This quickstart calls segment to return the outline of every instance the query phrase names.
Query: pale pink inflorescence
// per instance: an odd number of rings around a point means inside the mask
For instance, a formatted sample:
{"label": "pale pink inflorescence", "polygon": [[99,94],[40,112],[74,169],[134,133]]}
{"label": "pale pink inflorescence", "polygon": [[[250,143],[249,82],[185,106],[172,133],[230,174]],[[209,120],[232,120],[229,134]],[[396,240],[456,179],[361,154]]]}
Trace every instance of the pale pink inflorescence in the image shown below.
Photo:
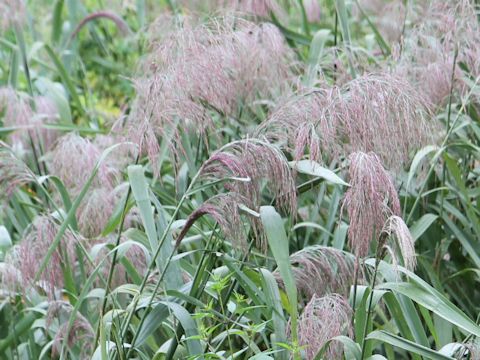
{"label": "pale pink inflorescence", "polygon": [[307,17],[308,22],[319,22],[321,19],[322,14],[321,9],[320,2],[317,0],[303,0],[303,3]]}
{"label": "pale pink inflorescence", "polygon": [[[428,97],[432,108],[436,109],[445,106],[452,89],[462,94],[469,90],[480,74],[480,66],[478,51],[480,42],[478,35],[480,28],[477,18],[478,11],[472,1],[468,0],[435,0],[428,3],[423,12],[415,28],[406,36],[395,71],[406,77]],[[458,51],[458,58],[454,67],[455,51]]]}
{"label": "pale pink inflorescence", "polygon": [[9,136],[9,140],[14,148],[19,152],[22,152],[32,148],[32,141],[36,151],[39,155],[44,151],[50,150],[55,141],[59,135],[58,131],[44,127],[43,125],[57,122],[59,118],[58,110],[56,105],[50,98],[43,96],[36,96],[31,100],[25,96],[8,87],[0,88],[0,114],[3,113],[3,118],[4,124],[8,127],[14,127],[16,130]]}
{"label": "pale pink inflorescence", "polygon": [[21,25],[25,22],[26,18],[26,9],[24,0],[0,0],[0,30],[5,30],[15,25]]}
{"label": "pale pink inflorescence", "polygon": [[349,182],[351,186],[347,191],[343,200],[342,209],[346,208],[350,222],[348,233],[350,247],[355,255],[362,258],[368,254],[372,241],[377,241],[380,234],[388,218],[392,215],[399,215],[401,210],[398,195],[393,182],[390,176],[384,168],[378,156],[373,153],[354,152],[349,157],[350,164],[349,171]]}
{"label": "pale pink inflorescence", "polygon": [[85,237],[94,237],[98,235],[102,232],[111,216],[112,215],[118,200],[118,197],[116,193],[107,187],[92,188],[88,193],[86,197],[81,204],[77,213],[77,219],[80,231]]}
{"label": "pale pink inflorescence", "polygon": [[[120,189],[118,184],[120,180],[120,171],[132,158],[130,151],[131,147],[121,144],[114,149],[113,154],[100,163],[97,173],[77,212],[77,218],[80,231],[83,235],[91,238],[100,234],[103,230],[111,216],[120,197]],[[50,155],[50,169],[52,173],[60,178],[67,188],[72,196],[78,195],[90,177],[100,159],[104,149],[116,143],[116,138],[102,137],[93,142],[74,133],[70,133],[60,138]],[[71,157],[75,156],[74,162]]]}
{"label": "pale pink inflorescence", "polygon": [[264,136],[270,141],[276,143],[293,154],[295,159],[299,160],[303,157],[306,150],[308,150],[310,159],[320,162],[325,153],[333,153],[338,151],[337,141],[337,135],[338,121],[336,117],[336,99],[340,97],[339,88],[327,88],[325,87],[311,90],[287,99],[275,109],[266,121],[260,125],[256,131],[257,136]]}
{"label": "pale pink inflorescence", "polygon": [[[331,294],[321,297],[314,295],[305,307],[298,320],[298,341],[300,346],[304,347],[305,358],[308,360],[313,360],[319,351],[328,341],[337,336],[352,336],[351,322],[352,310],[346,299],[342,296],[337,294]],[[328,347],[325,358],[330,359],[340,359],[343,351],[342,344],[333,341]]]}
{"label": "pale pink inflorescence", "polygon": [[6,253],[4,258],[2,262],[0,262],[0,294],[3,298],[16,296],[17,294],[21,294],[24,290],[24,286],[25,286],[20,269],[18,267],[18,246],[14,246]]}
{"label": "pale pink inflorescence", "polygon": [[278,148],[268,143],[255,139],[247,139],[229,143],[213,154],[203,165],[200,171],[203,177],[214,179],[222,179],[233,177],[241,179],[227,182],[224,187],[229,191],[238,193],[249,201],[246,205],[257,211],[261,203],[261,194],[266,190],[274,197],[278,206],[293,215],[296,209],[296,191],[294,179],[286,158]]}
{"label": "pale pink inflorescence", "polygon": [[285,12],[282,8],[277,0],[212,0],[208,1],[202,0],[180,0],[180,3],[194,10],[197,10],[209,12],[217,11],[226,12],[235,12],[260,18],[269,18],[271,13],[278,17],[284,18]]}
{"label": "pale pink inflorescence", "polygon": [[[77,193],[84,186],[92,173],[102,153],[99,147],[97,146],[88,139],[74,133],[69,133],[58,140],[56,145],[51,154],[50,166],[52,173],[58,176],[69,189],[74,189]],[[104,161],[100,166],[94,184],[100,186],[104,186],[112,188],[118,175],[118,171]]]}
{"label": "pale pink inflorescence", "polygon": [[[315,295],[322,296],[331,293],[337,293],[347,297],[350,291],[350,287],[354,284],[354,278],[355,262],[354,257],[350,254],[335,248],[317,245],[307,247],[292,254],[290,258],[293,274],[298,292],[306,296],[307,301]],[[278,271],[274,271],[274,275],[278,282],[283,285],[280,277]]]}
{"label": "pale pink inflorescence", "polygon": [[403,1],[401,0],[394,0],[385,5],[382,9],[377,21],[379,30],[382,35],[388,42],[392,43],[400,41],[404,27],[406,19],[407,14],[407,10]]}
{"label": "pale pink inflorescence", "polygon": [[60,356],[63,345],[65,339],[69,348],[77,347],[80,352],[80,358],[87,358],[91,353],[93,349],[92,345],[95,337],[95,331],[87,318],[77,311],[72,324],[69,324],[71,314],[74,310],[71,304],[65,301],[56,300],[49,303],[47,314],[46,326],[49,330],[54,321],[57,322],[58,327],[53,337],[52,350],[52,356],[56,357]]}
{"label": "pale pink inflorescence", "polygon": [[[193,212],[189,216],[181,232],[177,238],[176,244],[178,246],[185,236],[188,231],[200,217],[207,215],[214,219],[226,238],[230,240],[235,248],[245,250],[247,246],[246,241],[246,231],[242,219],[239,206],[247,201],[236,193],[228,193],[214,196],[204,203]],[[251,225],[255,228],[256,224],[253,220]]]}
{"label": "pale pink inflorescence", "polygon": [[318,161],[326,156],[335,157],[357,151],[374,152],[391,168],[400,169],[409,163],[412,153],[416,150],[435,141],[436,126],[430,121],[427,104],[410,83],[396,76],[383,72],[363,75],[339,87],[316,89],[287,101],[271,114],[269,118],[257,130],[257,136],[264,136],[271,141],[278,142],[298,159],[304,156],[305,150],[309,150],[310,159]]}
{"label": "pale pink inflorescence", "polygon": [[[400,254],[402,255],[403,265],[409,270],[413,271],[416,265],[415,244],[411,234],[403,219],[399,216],[393,215],[386,220],[383,231],[391,241],[391,245],[389,245],[391,249],[395,249],[393,252],[393,256]],[[398,264],[398,260],[393,260]]]}
{"label": "pale pink inflorescence", "polygon": [[59,244],[48,261],[44,270],[39,277],[39,283],[33,283],[36,277],[42,263],[59,230],[60,226],[53,217],[47,215],[43,215],[36,218],[26,232],[16,251],[17,256],[13,259],[20,270],[24,282],[28,287],[33,286],[38,286],[43,289],[50,298],[55,298],[56,289],[61,289],[64,283],[63,268],[75,264],[76,259],[75,250],[75,239],[72,233],[67,231],[62,238]]}
{"label": "pale pink inflorescence", "polygon": [[13,132],[10,138],[13,146],[18,147],[20,146],[25,147],[26,145],[23,141],[31,120],[33,116],[33,112],[28,103],[28,99],[16,92],[13,88],[7,87],[2,87],[0,90],[0,114],[3,114],[3,121],[6,127],[12,127],[21,128],[18,130]]}
{"label": "pale pink inflorescence", "polygon": [[35,110],[35,114],[32,125],[36,128],[36,136],[38,137],[37,141],[41,141],[41,146],[44,151],[50,150],[60,135],[59,131],[42,127],[43,124],[53,124],[58,122],[60,115],[57,106],[53,100],[45,96],[34,96]]}
{"label": "pale pink inflorescence", "polygon": [[[454,56],[453,49],[446,49],[445,43],[431,37],[420,27],[405,39],[402,52],[396,65],[393,71],[398,75],[407,79],[424,94],[430,108],[434,110],[445,105],[452,88],[452,77],[456,84],[460,74],[457,68],[453,68]],[[452,71],[456,73],[452,76]]]}
{"label": "pale pink inflorescence", "polygon": [[[278,0],[230,0],[230,6],[233,10],[265,18],[270,16],[271,12],[272,13],[278,16],[283,15],[283,10],[277,1]],[[224,2],[224,0],[219,0]]]}
{"label": "pale pink inflorescence", "polygon": [[92,143],[102,152],[110,148],[115,147],[109,154],[107,160],[110,167],[119,171],[126,168],[129,165],[134,163],[138,152],[138,149],[136,145],[132,140],[121,134],[118,134],[114,124],[109,134],[97,134],[93,140],[92,138]]}
{"label": "pale pink inflorescence", "polygon": [[[152,50],[142,66],[143,76],[136,80],[137,90],[137,97],[126,126],[154,165],[158,151],[157,137],[167,138],[178,137],[180,129],[184,131],[189,130],[203,134],[207,132],[214,134],[219,126],[214,124],[218,117],[237,117],[244,107],[252,106],[256,100],[268,100],[275,97],[286,88],[292,76],[291,69],[293,54],[286,44],[279,30],[271,24],[256,24],[233,17],[225,17],[199,25],[193,25],[191,19],[186,19],[182,25],[170,20],[171,27],[175,30],[166,30],[160,38],[152,36],[151,45]],[[161,21],[170,21],[163,17]]]}
{"label": "pale pink inflorescence", "polygon": [[385,72],[363,75],[347,83],[342,89],[342,98],[338,110],[341,124],[339,129],[340,137],[346,137],[345,151],[350,152],[358,151],[369,152],[375,152],[389,168],[400,168],[409,162],[413,151],[427,144],[431,144],[434,140],[433,134],[435,127],[428,117],[427,106],[421,94],[405,80]]}
{"label": "pale pink inflorescence", "polygon": [[386,41],[392,43],[397,42],[400,40],[406,20],[407,9],[403,0],[361,0],[357,2],[360,8],[359,10],[355,3],[353,10],[356,17],[361,18],[362,10],[377,27],[378,31]]}
{"label": "pale pink inflorescence", "polygon": [[0,141],[0,187],[2,195],[0,196],[10,196],[16,188],[25,184],[35,182],[36,178],[34,174],[23,161],[17,158],[10,147],[4,143]]}
{"label": "pale pink inflorescence", "polygon": [[[232,238],[235,245],[245,248],[245,236],[243,228],[238,226],[242,223],[238,206],[241,204],[250,209],[258,212],[262,202],[262,195],[266,193],[273,197],[280,208],[294,216],[296,209],[296,189],[294,179],[286,159],[281,151],[271,144],[254,139],[247,139],[230,143],[226,145],[212,155],[202,166],[200,170],[200,178],[213,181],[224,180],[223,185],[228,195],[221,195],[209,200],[193,213],[191,214],[177,243],[181,241],[185,233],[195,220],[207,213],[214,218],[222,229]],[[251,223],[259,245],[264,249],[266,248],[258,219],[251,219]]]}

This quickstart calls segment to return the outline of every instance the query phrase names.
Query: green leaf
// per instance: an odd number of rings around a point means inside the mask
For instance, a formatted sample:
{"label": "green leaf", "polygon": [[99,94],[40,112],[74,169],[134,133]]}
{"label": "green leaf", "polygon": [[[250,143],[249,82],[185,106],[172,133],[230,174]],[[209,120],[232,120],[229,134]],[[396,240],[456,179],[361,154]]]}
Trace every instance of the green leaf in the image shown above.
{"label": "green leaf", "polygon": [[[287,342],[285,329],[286,329],[287,322],[284,316],[280,297],[280,293],[277,282],[272,273],[266,269],[261,268],[258,270],[262,273],[263,289],[266,299],[266,304],[272,308],[272,315],[271,315],[273,323],[276,342],[285,343]],[[278,359],[282,360],[287,359],[287,352],[277,346],[278,353],[275,354]]]}
{"label": "green leaf", "polygon": [[45,50],[46,48],[47,53],[53,62],[56,67],[59,74],[75,104],[78,110],[83,114],[85,114],[85,111],[75,87],[72,80],[68,74],[66,70],[61,61],[49,45],[45,45]]}
{"label": "green leaf", "polygon": [[314,86],[316,78],[318,65],[323,53],[324,48],[327,41],[331,32],[329,29],[322,29],[317,31],[314,36],[310,45],[310,49],[309,53],[307,73],[305,80],[305,85],[309,88]]}
{"label": "green leaf", "polygon": [[387,343],[405,350],[409,352],[423,356],[433,360],[453,360],[453,358],[441,354],[433,350],[400,337],[382,330],[377,331],[373,331],[367,336],[367,340],[378,340],[382,342]]}
{"label": "green leaf", "polygon": [[308,160],[301,160],[299,161],[294,161],[289,163],[292,168],[297,171],[301,173],[317,177],[322,178],[332,183],[346,186],[350,185],[344,181],[337,175],[329,169],[323,167],[319,164],[314,161]]}
{"label": "green leaf", "polygon": [[354,79],[356,76],[356,71],[354,67],[353,58],[351,51],[351,44],[352,44],[350,35],[348,14],[344,0],[335,0],[335,5],[338,17],[340,24],[345,49],[348,59],[351,74]]}
{"label": "green leaf", "polygon": [[296,338],[296,326],[298,313],[297,306],[297,290],[291,267],[289,255],[289,244],[281,217],[272,206],[262,206],[260,209],[260,214],[270,249],[276,261],[279,271],[284,283],[290,306],[289,311],[291,315],[292,333],[292,337],[295,342]]}
{"label": "green leaf", "polygon": [[420,238],[420,237],[433,223],[438,217],[438,215],[432,214],[429,213],[424,215],[418,220],[413,224],[410,230],[412,237],[415,241]]}
{"label": "green leaf", "polygon": [[76,212],[80,205],[83,199],[87,193],[98,171],[100,166],[108,155],[117,147],[124,144],[115,144],[104,151],[96,164],[89,177],[79,194],[76,198],[62,223],[54,239],[48,249],[46,254],[39,267],[35,279],[36,283],[45,269],[53,254],[60,242],[68,227],[72,222],[75,217]]}
{"label": "green leaf", "polygon": [[182,278],[182,270],[178,261],[174,259],[169,260],[170,257],[174,250],[173,239],[171,231],[168,227],[167,214],[164,208],[156,197],[152,195],[151,200],[156,208],[157,216],[156,228],[158,232],[158,237],[165,233],[164,232],[168,231],[165,240],[161,246],[159,255],[158,256],[158,262],[160,271],[164,270],[168,261],[169,264],[165,274],[164,279],[166,289],[177,289],[183,285]]}
{"label": "green leaf", "polygon": [[[397,266],[398,269],[406,274],[413,280],[409,283],[403,282],[392,282],[381,284],[380,287],[384,289],[388,289],[397,293],[404,295],[422,306],[455,325],[476,336],[480,336],[480,327],[451,302],[441,293],[429,285],[416,275],[405,269],[403,267]],[[383,272],[382,268],[389,267],[387,263],[382,262],[379,269]]]}
{"label": "green leaf", "polygon": [[4,354],[5,350],[9,347],[17,343],[18,337],[27,332],[31,327],[34,322],[40,315],[38,312],[30,312],[24,316],[14,325],[12,330],[6,338],[0,340],[0,354]]}
{"label": "green leaf", "polygon": [[52,31],[51,36],[52,44],[57,44],[59,41],[61,37],[62,31],[62,12],[63,10],[64,0],[57,0],[55,4],[53,15],[52,27]]}
{"label": "green leaf", "polygon": [[342,343],[344,348],[345,358],[349,360],[361,360],[361,348],[359,344],[355,342],[347,336],[338,336],[333,338],[327,342],[325,344],[319,351],[313,360],[319,360],[324,359],[324,355],[327,350],[330,343],[335,341]]}
{"label": "green leaf", "polygon": [[6,227],[2,225],[0,225],[0,250],[4,251],[8,249],[12,246],[12,241],[9,233]]}
{"label": "green leaf", "polygon": [[408,174],[408,178],[406,188],[409,189],[414,176],[415,175],[420,164],[426,156],[430,154],[432,152],[439,150],[439,147],[437,146],[432,145],[428,145],[417,152],[411,164],[410,169]]}
{"label": "green leaf", "polygon": [[161,301],[160,304],[166,305],[183,327],[186,337],[185,342],[186,342],[189,355],[194,356],[198,356],[197,359],[203,359],[203,350],[199,340],[199,332],[197,326],[195,322],[192,318],[189,312],[183,307],[177,303],[165,301]]}
{"label": "green leaf", "polygon": [[149,186],[145,178],[143,166],[139,165],[130,165],[128,168],[128,176],[134,198],[137,204],[145,231],[150,244],[150,248],[152,252],[158,247],[157,232],[154,219],[152,206],[148,192]]}
{"label": "green leaf", "polygon": [[168,317],[170,313],[168,307],[160,302],[152,307],[152,309],[145,319],[142,328],[141,328],[136,341],[136,346],[140,346],[145,343],[148,338]]}

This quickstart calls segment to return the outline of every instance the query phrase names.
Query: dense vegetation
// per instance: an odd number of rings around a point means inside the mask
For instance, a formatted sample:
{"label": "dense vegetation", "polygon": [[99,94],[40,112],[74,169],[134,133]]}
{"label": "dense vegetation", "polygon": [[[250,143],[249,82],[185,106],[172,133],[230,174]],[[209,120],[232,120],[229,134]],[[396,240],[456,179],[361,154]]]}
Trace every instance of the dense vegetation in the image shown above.
{"label": "dense vegetation", "polygon": [[0,359],[311,359],[479,359],[480,206],[479,177],[480,161],[480,27],[475,0],[182,0],[152,1],[0,0]]}

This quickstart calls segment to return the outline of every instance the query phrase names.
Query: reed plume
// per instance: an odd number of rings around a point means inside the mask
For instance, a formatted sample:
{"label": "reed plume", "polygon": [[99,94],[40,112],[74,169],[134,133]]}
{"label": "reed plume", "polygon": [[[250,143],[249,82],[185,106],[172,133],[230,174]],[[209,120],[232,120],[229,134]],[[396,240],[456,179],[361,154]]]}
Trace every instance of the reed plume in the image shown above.
{"label": "reed plume", "polygon": [[[354,285],[354,265],[355,260],[353,256],[346,252],[330,247],[314,245],[302,249],[290,255],[290,261],[297,288],[300,293],[306,296],[308,302],[314,295],[323,296],[332,293],[337,293],[342,295],[348,297],[352,285]],[[280,277],[278,271],[274,271],[274,275],[278,282],[283,285]]]}
{"label": "reed plume", "polygon": [[257,24],[233,17],[227,17],[199,25],[192,24],[187,19],[183,24],[173,23],[174,30],[159,39],[154,37],[151,41],[151,52],[142,65],[144,75],[136,80],[137,96],[126,126],[140,145],[142,152],[147,154],[154,165],[158,152],[157,137],[178,139],[180,131],[189,129],[202,135],[209,133],[216,137],[217,122],[219,117],[237,119],[243,108],[253,106],[256,100],[267,100],[274,97],[286,87],[292,75],[291,68],[293,57],[291,50],[287,47],[279,30],[271,24]]}
{"label": "reed plume", "polygon": [[397,192],[390,176],[384,168],[378,156],[373,153],[356,152],[349,156],[350,165],[349,170],[350,186],[345,195],[342,206],[342,212],[345,207],[350,221],[348,233],[350,247],[355,255],[359,257],[363,257],[367,255],[369,251],[371,242],[376,240],[384,227],[387,220],[392,214],[400,215],[400,204]]}
{"label": "reed plume", "polygon": [[[351,337],[353,333],[351,326],[351,319],[352,311],[348,303],[345,298],[337,294],[332,294],[321,297],[314,295],[304,309],[298,320],[298,337],[299,345],[303,347],[306,360],[312,360],[327,342],[337,336],[343,335]],[[331,342],[328,346],[326,353],[326,358],[331,359],[339,359],[343,351],[342,344]]]}

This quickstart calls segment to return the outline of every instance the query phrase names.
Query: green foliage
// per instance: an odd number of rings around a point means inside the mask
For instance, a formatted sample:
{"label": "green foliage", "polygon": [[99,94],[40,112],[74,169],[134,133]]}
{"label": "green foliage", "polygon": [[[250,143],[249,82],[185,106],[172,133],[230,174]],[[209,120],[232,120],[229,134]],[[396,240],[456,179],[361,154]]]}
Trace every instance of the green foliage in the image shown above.
{"label": "green foliage", "polygon": [[[291,255],[313,244],[351,253],[347,216],[342,199],[349,189],[348,156],[327,154],[323,163],[305,153],[296,158],[284,148],[278,151],[295,178],[296,208],[281,205],[283,193],[273,191],[282,178],[271,184],[263,166],[248,175],[231,170],[254,164],[247,156],[230,166],[228,175],[219,178],[208,159],[232,140],[249,139],[284,98],[265,99],[249,93],[255,101],[241,103],[228,115],[203,99],[181,99],[199,103],[213,124],[182,127],[193,119],[174,119],[172,127],[156,132],[157,158],[151,159],[146,138],[139,142],[133,133],[144,119],[121,135],[115,132],[135,109],[135,80],[145,75],[140,65],[155,41],[173,31],[154,22],[158,15],[170,13],[176,23],[199,22],[189,1],[142,1],[118,2],[102,1],[27,1],[25,20],[0,29],[0,91],[8,86],[31,107],[30,121],[37,115],[35,101],[40,96],[50,99],[58,110],[54,121],[26,128],[17,112],[14,124],[8,124],[4,101],[0,92],[0,147],[12,150],[19,169],[30,169],[27,175],[18,170],[13,180],[7,176],[12,164],[0,163],[0,359],[256,359],[309,359],[299,330],[302,313],[310,300],[298,271],[308,272]],[[417,268],[412,272],[375,244],[366,258],[357,258],[350,294],[344,294],[352,308],[350,333],[343,328],[318,348],[314,359],[328,359],[333,347],[346,359],[476,359],[477,339],[480,335],[479,317],[480,247],[480,139],[478,82],[473,71],[467,71],[461,87],[449,89],[448,102],[427,113],[435,125],[437,141],[413,152],[407,167],[393,171],[404,218],[416,247]],[[386,39],[379,14],[359,6],[360,1],[319,1],[321,19],[310,19],[308,1],[277,1],[281,11],[246,18],[276,25],[295,57],[292,73],[300,79],[289,91],[301,93],[301,87],[336,87],[367,72],[392,67],[397,44]],[[49,148],[38,134],[48,130],[60,136],[74,133],[100,149],[80,186],[75,188],[54,171],[52,156],[58,140]],[[53,238],[29,269],[35,273],[29,279],[24,268],[26,240],[40,215],[52,218],[56,225]],[[98,209],[86,205],[112,178],[119,183],[107,191],[115,204]],[[339,262],[322,271],[326,278],[309,278],[310,283],[343,279]],[[224,195],[239,191],[234,207],[212,207]],[[232,228],[239,223],[247,244],[237,244]],[[105,218],[101,232],[87,235],[86,227]],[[415,29],[417,19],[408,14],[401,33]],[[110,15],[84,21],[89,15],[105,11],[111,4]],[[47,291],[45,275],[55,278],[54,292]],[[86,155],[70,153],[72,169]],[[127,31],[110,19],[112,13],[126,23]],[[254,181],[260,190],[249,203]],[[61,278],[49,271],[57,261]],[[413,1],[412,9],[420,13],[422,3]],[[321,266],[317,257],[309,265]],[[98,146],[105,138],[116,140]],[[21,147],[14,139],[21,133]],[[63,243],[71,238],[71,249]],[[224,163],[235,157],[229,153]],[[347,141],[342,133],[338,141]],[[123,165],[108,173],[118,163]]]}

